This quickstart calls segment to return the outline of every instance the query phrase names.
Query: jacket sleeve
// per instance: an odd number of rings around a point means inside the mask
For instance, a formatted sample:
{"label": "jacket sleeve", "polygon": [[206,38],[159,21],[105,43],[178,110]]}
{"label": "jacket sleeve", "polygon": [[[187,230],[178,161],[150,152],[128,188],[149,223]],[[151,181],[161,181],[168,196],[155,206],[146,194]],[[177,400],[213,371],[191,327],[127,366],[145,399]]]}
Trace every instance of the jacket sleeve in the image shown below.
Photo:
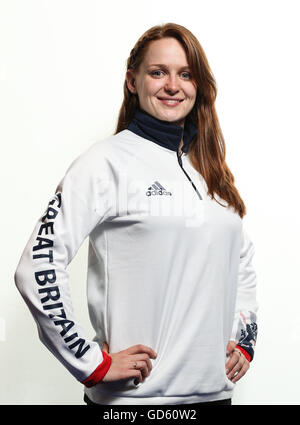
{"label": "jacket sleeve", "polygon": [[77,380],[88,386],[92,386],[105,376],[111,364],[111,357],[100,349],[98,343],[86,340],[83,330],[74,317],[69,287],[68,265],[85,239],[94,228],[99,225],[108,217],[110,209],[107,194],[101,185],[105,184],[104,180],[95,175],[90,160],[91,153],[79,156],[71,165],[57,187],[44,213],[39,219],[23,252],[14,275],[15,283],[31,312],[36,323],[40,340],[71,373]]}
{"label": "jacket sleeve", "polygon": [[257,316],[258,304],[256,298],[257,277],[252,262],[254,252],[254,246],[247,233],[243,228],[242,230],[242,241],[240,253],[239,268],[238,273],[237,294],[234,320],[231,339],[237,343],[236,348],[238,349],[244,354],[248,361],[252,361],[257,337]]}

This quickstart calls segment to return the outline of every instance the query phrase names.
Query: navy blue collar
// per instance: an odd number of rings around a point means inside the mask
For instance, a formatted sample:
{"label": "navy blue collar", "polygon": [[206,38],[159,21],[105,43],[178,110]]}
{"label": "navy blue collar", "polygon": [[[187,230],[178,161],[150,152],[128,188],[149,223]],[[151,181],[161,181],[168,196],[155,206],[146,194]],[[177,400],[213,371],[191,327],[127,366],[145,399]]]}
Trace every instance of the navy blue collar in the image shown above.
{"label": "navy blue collar", "polygon": [[127,129],[142,137],[147,139],[161,146],[177,152],[183,137],[183,141],[182,152],[186,153],[188,150],[191,143],[198,131],[198,130],[190,120],[186,119],[185,121],[184,128],[180,126],[167,121],[160,120],[154,117],[138,107],[133,118],[129,124]]}

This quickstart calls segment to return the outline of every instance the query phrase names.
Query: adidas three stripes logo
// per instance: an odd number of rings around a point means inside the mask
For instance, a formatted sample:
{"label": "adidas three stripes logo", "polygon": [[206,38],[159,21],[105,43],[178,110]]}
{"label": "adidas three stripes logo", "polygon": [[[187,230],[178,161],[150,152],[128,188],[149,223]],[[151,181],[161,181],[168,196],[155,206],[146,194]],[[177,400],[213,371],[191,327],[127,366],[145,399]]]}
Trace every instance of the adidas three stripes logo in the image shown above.
{"label": "adidas three stripes logo", "polygon": [[147,196],[164,195],[172,195],[172,193],[167,191],[166,190],[158,181],[156,181],[147,189],[146,194]]}

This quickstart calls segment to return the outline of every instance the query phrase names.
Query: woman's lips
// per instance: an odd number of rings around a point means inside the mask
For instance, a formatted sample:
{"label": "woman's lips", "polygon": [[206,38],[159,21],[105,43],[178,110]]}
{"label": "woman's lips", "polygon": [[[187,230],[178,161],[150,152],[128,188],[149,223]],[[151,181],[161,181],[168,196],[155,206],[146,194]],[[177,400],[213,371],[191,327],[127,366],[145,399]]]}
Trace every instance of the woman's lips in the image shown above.
{"label": "woman's lips", "polygon": [[166,99],[158,98],[163,104],[170,107],[174,107],[180,104],[183,100],[182,98],[182,100],[174,99]]}

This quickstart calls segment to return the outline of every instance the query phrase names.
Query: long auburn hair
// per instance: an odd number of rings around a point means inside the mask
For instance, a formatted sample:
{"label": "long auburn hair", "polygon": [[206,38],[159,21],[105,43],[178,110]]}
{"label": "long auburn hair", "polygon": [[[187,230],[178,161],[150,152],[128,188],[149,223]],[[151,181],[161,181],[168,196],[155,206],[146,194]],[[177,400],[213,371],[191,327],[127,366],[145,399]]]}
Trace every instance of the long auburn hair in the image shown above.
{"label": "long auburn hair", "polygon": [[[213,194],[216,194],[237,212],[242,219],[246,212],[246,208],[234,183],[234,177],[225,161],[226,150],[225,143],[214,105],[217,93],[216,82],[208,63],[205,53],[198,40],[189,30],[182,26],[174,23],[165,23],[167,24],[153,26],[140,37],[131,51],[127,63],[127,69],[137,72],[144,59],[149,42],[167,37],[177,38],[185,50],[192,77],[197,87],[197,94],[194,106],[187,117],[198,129],[198,134],[190,145],[188,155],[194,167],[203,177],[207,185],[208,195],[219,203]],[[119,113],[115,134],[127,128],[139,104],[138,96],[130,92],[125,78],[123,89],[124,97]]]}

